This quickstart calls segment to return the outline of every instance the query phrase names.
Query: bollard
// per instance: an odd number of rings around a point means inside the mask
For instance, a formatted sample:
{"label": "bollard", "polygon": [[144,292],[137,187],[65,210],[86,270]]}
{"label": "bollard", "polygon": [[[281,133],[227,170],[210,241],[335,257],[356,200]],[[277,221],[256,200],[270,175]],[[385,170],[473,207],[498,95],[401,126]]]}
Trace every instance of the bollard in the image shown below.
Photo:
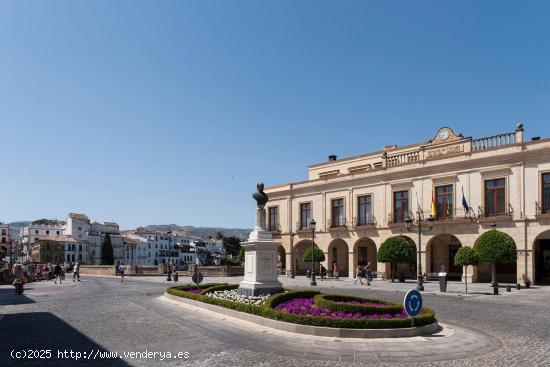
{"label": "bollard", "polygon": [[506,291],[509,292],[511,292],[511,285],[507,285],[506,287]]}
{"label": "bollard", "polygon": [[521,290],[521,284],[517,283],[519,284],[516,284],[516,290]]}
{"label": "bollard", "polygon": [[498,286],[494,286],[493,288],[494,292],[494,295],[498,295],[499,294],[498,291]]}

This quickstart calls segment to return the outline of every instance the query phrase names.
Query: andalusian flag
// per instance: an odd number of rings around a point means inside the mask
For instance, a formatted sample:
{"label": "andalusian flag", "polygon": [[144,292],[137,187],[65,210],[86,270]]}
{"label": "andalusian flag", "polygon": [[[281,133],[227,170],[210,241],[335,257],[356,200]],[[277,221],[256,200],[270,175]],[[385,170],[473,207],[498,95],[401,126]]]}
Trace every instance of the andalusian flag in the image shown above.
{"label": "andalusian flag", "polygon": [[432,217],[436,218],[437,216],[437,209],[436,204],[435,189],[432,194],[431,206],[431,210],[430,213]]}

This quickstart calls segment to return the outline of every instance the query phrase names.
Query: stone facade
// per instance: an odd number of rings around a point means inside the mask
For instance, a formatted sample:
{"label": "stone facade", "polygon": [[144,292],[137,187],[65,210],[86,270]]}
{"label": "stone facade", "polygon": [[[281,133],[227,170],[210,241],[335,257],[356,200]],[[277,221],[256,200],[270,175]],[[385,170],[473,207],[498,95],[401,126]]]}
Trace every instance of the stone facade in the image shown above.
{"label": "stone facade", "polygon": [[[432,209],[432,200],[436,203],[437,219],[432,230],[423,235],[420,248],[423,274],[439,272],[443,268],[454,278],[464,278],[463,270],[453,265],[452,257],[460,246],[472,246],[480,235],[491,228],[491,223],[514,239],[518,251],[517,264],[498,265],[499,280],[522,283],[528,279],[535,284],[550,281],[550,183],[545,184],[550,172],[550,139],[525,141],[523,127],[520,123],[515,131],[477,139],[457,134],[450,128],[441,128],[432,140],[403,147],[389,146],[378,152],[342,159],[330,156],[328,162],[311,165],[308,170],[308,181],[268,187],[267,219],[276,240],[280,242],[280,266],[284,269],[292,269],[298,274],[304,273],[309,266],[302,261],[303,252],[311,245],[312,232],[305,221],[316,219],[315,242],[326,255],[325,265],[330,272],[332,261],[337,261],[342,276],[354,276],[354,269],[369,262],[382,278],[389,270],[389,265],[376,262],[376,252],[384,241],[391,236],[404,235],[417,254],[418,235],[407,232],[403,219],[418,213],[427,219]],[[490,267],[484,264],[477,267],[469,267],[467,277],[474,281],[489,281]],[[403,272],[408,277],[416,277],[418,255],[407,264],[399,264],[398,272]]]}

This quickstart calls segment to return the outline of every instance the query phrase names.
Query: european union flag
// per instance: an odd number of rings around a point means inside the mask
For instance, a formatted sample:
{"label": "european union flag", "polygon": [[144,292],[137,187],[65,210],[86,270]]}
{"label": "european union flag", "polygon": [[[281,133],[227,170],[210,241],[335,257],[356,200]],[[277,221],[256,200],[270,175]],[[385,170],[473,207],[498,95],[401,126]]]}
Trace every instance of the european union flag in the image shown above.
{"label": "european union flag", "polygon": [[462,186],[462,205],[466,214],[469,214],[469,207],[464,194],[464,190]]}

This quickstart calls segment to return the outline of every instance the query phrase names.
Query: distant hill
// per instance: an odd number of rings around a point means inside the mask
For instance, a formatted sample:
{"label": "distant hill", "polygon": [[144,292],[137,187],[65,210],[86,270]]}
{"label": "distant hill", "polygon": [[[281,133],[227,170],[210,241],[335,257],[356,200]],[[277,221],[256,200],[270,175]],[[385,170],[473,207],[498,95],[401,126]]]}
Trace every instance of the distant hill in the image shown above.
{"label": "distant hill", "polygon": [[212,236],[213,238],[220,231],[224,236],[228,237],[235,236],[245,240],[249,235],[252,229],[229,228],[215,227],[203,227],[185,226],[181,226],[174,224],[165,224],[163,225],[150,225],[143,227],[149,230],[161,231],[165,232],[166,231],[184,230],[186,232],[191,236],[204,237]]}

